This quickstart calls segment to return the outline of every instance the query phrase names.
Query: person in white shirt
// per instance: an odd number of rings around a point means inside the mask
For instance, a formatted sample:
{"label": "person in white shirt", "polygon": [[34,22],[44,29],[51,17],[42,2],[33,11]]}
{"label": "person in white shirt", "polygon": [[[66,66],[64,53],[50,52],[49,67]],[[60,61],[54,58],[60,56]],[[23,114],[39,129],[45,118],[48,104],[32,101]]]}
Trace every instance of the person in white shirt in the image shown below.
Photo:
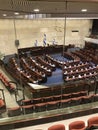
{"label": "person in white shirt", "polygon": [[92,75],[91,71],[90,74],[91,75]]}
{"label": "person in white shirt", "polygon": [[84,69],[87,70],[87,68]]}
{"label": "person in white shirt", "polygon": [[38,41],[36,39],[34,45],[36,48],[38,45]]}
{"label": "person in white shirt", "polygon": [[78,78],[81,78],[81,75],[79,73]]}
{"label": "person in white shirt", "polygon": [[74,74],[72,78],[75,79],[75,78]]}
{"label": "person in white shirt", "polygon": [[67,75],[66,79],[68,80],[69,78]]}
{"label": "person in white shirt", "polygon": [[67,71],[65,71],[64,74],[67,74]]}
{"label": "person in white shirt", "polygon": [[57,41],[56,43],[55,37],[52,42],[53,45],[56,45]]}

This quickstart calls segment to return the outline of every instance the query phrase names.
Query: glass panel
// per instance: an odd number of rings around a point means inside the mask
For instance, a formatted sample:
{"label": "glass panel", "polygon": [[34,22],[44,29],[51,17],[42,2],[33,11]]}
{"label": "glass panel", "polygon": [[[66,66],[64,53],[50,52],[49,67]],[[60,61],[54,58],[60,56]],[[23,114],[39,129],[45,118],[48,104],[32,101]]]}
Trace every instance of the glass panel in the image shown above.
{"label": "glass panel", "polygon": [[[18,120],[39,118],[46,117],[50,115],[55,115],[59,114],[70,113],[84,109],[89,109],[96,106],[97,108],[97,95],[92,95],[97,93],[97,55],[97,46],[94,44],[92,44],[92,50],[88,41],[93,39],[87,39],[92,33],[93,18],[97,18],[98,14],[98,2],[70,1],[44,1],[17,0],[8,0],[4,1],[0,0],[0,38],[1,42],[0,46],[1,70],[1,90],[0,92],[2,105],[3,105],[2,118],[6,118],[5,122],[10,122]],[[85,38],[86,36],[87,43],[85,43]],[[1,124],[3,121],[1,118],[0,120]],[[18,116],[17,119],[13,116]],[[84,50],[87,49],[87,52]]]}

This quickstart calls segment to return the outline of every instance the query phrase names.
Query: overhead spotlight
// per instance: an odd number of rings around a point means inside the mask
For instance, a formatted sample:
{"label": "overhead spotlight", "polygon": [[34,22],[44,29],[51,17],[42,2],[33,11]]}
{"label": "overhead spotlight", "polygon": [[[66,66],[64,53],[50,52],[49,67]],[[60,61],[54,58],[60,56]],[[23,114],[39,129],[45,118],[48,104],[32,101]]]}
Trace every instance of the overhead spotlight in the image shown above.
{"label": "overhead spotlight", "polygon": [[8,14],[3,14],[4,17],[8,16],[6,15]]}
{"label": "overhead spotlight", "polygon": [[16,12],[13,14],[18,15],[19,15],[19,12]]}
{"label": "overhead spotlight", "polygon": [[39,9],[35,9],[32,11],[36,12],[39,12]]}
{"label": "overhead spotlight", "polygon": [[81,12],[87,12],[87,9],[81,9]]}

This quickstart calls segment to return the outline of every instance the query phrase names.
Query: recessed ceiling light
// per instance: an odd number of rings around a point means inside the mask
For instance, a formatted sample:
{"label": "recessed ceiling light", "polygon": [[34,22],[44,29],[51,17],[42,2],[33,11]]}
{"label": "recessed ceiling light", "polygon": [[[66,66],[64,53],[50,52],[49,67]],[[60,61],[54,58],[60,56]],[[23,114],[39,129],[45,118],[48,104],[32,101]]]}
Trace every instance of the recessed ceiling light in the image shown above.
{"label": "recessed ceiling light", "polygon": [[3,14],[4,17],[8,16],[6,15],[8,14]]}
{"label": "recessed ceiling light", "polygon": [[19,15],[19,12],[16,12],[13,14],[18,15]]}
{"label": "recessed ceiling light", "polygon": [[87,9],[81,9],[81,12],[87,12]]}
{"label": "recessed ceiling light", "polygon": [[39,9],[34,9],[34,12],[39,12]]}

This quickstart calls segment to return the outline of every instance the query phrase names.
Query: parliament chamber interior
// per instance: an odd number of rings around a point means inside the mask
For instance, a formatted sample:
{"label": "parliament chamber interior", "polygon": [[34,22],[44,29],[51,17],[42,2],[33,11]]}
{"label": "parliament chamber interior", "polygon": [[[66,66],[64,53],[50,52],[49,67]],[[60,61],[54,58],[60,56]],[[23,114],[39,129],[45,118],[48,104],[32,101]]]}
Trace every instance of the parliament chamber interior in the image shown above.
{"label": "parliament chamber interior", "polygon": [[[29,126],[33,127],[32,130],[91,130],[98,129],[98,61],[98,0],[0,0],[0,129],[5,130],[20,129],[24,128],[29,130]],[[37,126],[43,124],[43,126],[48,123],[51,125],[48,125],[44,128],[39,127],[35,128],[32,126]],[[82,120],[82,116],[88,116],[88,119]],[[68,124],[65,122],[75,118],[75,119]],[[62,123],[60,122],[53,124],[53,122],[61,121],[64,120],[66,121]],[[90,115],[94,114],[94,116]]]}

